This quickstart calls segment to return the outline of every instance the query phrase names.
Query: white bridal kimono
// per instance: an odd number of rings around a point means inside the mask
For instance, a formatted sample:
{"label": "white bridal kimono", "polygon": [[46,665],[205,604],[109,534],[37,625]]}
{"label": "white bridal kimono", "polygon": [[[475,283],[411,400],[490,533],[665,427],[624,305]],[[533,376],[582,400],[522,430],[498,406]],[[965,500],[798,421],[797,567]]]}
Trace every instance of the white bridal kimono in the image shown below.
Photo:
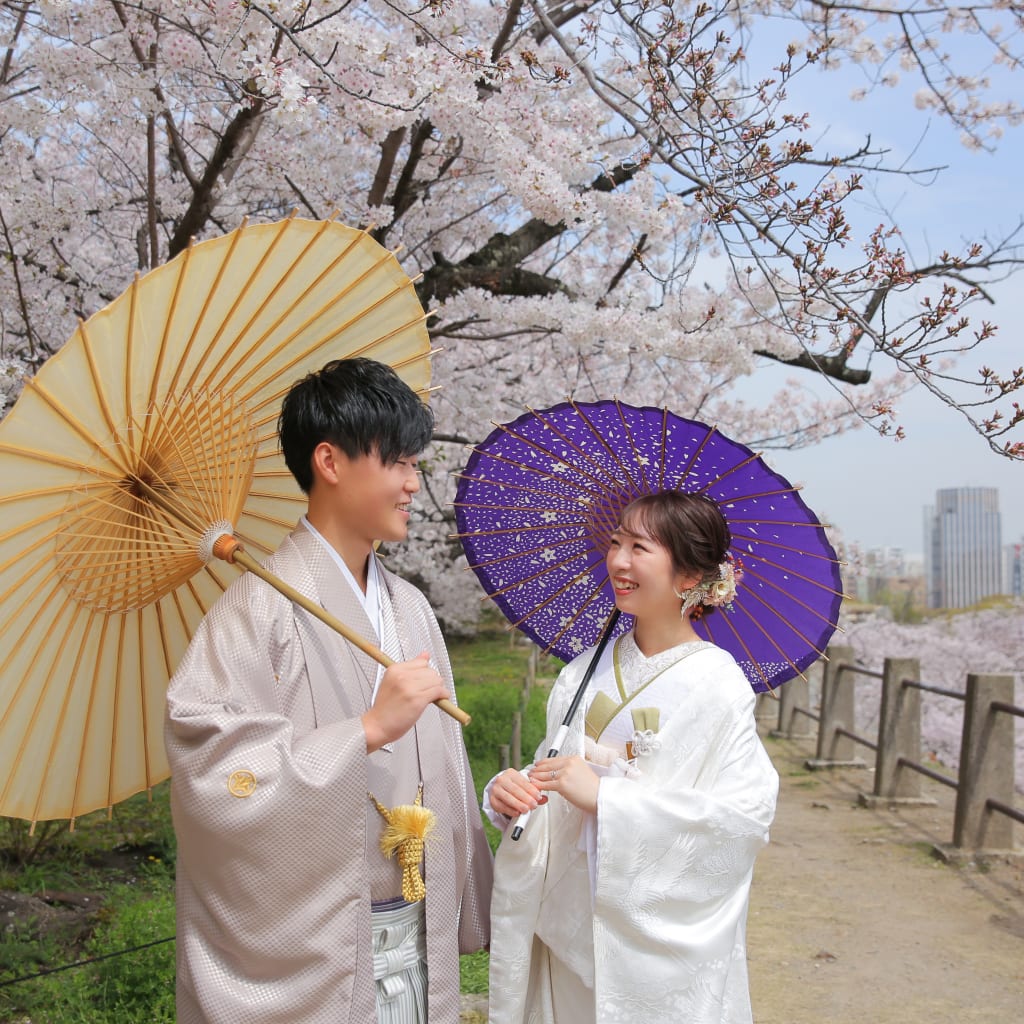
{"label": "white bridal kimono", "polygon": [[[169,686],[166,743],[172,770],[172,808],[179,843],[177,889],[178,929],[177,1013],[180,1024],[369,1024],[376,1019],[371,900],[400,896],[400,866],[384,858],[377,845],[383,823],[368,793],[388,807],[412,802],[422,781],[424,803],[437,817],[424,857],[428,1003],[431,1022],[456,1024],[459,1016],[459,954],[487,944],[491,862],[458,723],[429,706],[413,730],[387,749],[367,755],[361,717],[370,705],[378,665],[330,629],[250,573],[235,581],[203,621]],[[357,596],[322,543],[300,525],[266,563],[269,569],[374,642],[378,639]],[[450,666],[437,623],[424,597],[413,586],[378,567],[393,610],[396,641],[405,659],[429,649],[438,672],[451,684]]]}
{"label": "white bridal kimono", "polygon": [[[749,1024],[751,1017],[746,963],[745,926],[754,859],[767,840],[777,798],[778,777],[756,733],[752,687],[729,653],[705,642],[690,642],[646,660],[629,633],[606,650],[560,753],[610,761],[616,751],[623,755],[602,773],[596,816],[583,813],[556,794],[535,812],[518,842],[506,832],[495,861],[490,968],[490,1024],[615,1024],[677,1021],[681,1024]],[[561,671],[548,703],[548,734],[537,755],[545,755],[594,651],[586,651]],[[625,762],[625,742],[632,742],[635,761]],[[618,689],[613,665],[617,656],[623,690]],[[626,706],[613,715],[622,700],[642,687]],[[593,734],[604,725],[595,747]]]}

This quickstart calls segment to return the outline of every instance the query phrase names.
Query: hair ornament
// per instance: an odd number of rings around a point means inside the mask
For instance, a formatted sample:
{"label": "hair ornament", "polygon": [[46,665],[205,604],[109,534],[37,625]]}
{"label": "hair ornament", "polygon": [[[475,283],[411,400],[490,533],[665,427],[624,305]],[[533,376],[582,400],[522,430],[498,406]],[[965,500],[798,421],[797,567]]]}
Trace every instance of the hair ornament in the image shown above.
{"label": "hair ornament", "polygon": [[718,578],[706,580],[683,592],[676,595],[682,599],[681,617],[701,618],[705,607],[723,608],[728,611],[732,611],[732,604],[737,592],[737,587],[743,577],[742,564],[729,553],[724,561],[718,565]]}

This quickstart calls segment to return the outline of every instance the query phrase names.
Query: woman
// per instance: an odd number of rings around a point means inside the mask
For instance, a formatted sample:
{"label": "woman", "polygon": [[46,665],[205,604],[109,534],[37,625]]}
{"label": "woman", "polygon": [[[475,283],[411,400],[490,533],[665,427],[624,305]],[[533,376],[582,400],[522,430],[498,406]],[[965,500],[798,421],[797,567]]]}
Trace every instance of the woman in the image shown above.
{"label": "woman", "polygon": [[[756,734],[752,687],[729,653],[698,638],[691,620],[730,602],[738,574],[728,557],[729,532],[718,506],[704,497],[669,490],[637,499],[624,510],[606,558],[618,609],[634,617],[634,628],[606,648],[569,734],[556,758],[541,757],[522,773],[509,769],[490,781],[484,809],[501,829],[526,810],[534,811],[519,841],[505,837],[498,852],[492,911],[490,1024],[617,1024],[628,1021],[678,1021],[687,1024],[749,1024],[751,1017],[745,954],[745,925],[754,858],[765,843],[774,812],[779,779]],[[591,659],[588,650],[563,669],[549,697],[546,752]]]}

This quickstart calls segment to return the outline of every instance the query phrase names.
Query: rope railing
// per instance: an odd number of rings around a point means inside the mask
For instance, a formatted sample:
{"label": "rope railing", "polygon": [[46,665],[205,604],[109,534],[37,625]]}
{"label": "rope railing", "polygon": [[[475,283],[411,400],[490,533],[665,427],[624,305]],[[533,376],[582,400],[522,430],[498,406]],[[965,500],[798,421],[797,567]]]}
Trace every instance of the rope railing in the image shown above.
{"label": "rope railing", "polygon": [[174,941],[176,937],[172,935],[118,951],[76,961],[53,968],[47,968],[31,974],[0,981],[0,989],[33,980],[112,959]]}

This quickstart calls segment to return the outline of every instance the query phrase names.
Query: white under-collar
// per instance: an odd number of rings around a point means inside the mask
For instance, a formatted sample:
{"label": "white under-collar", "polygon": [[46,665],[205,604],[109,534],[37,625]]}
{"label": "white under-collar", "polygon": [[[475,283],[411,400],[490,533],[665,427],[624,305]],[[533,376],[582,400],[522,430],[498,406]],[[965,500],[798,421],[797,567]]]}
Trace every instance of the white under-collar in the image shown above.
{"label": "white under-collar", "polygon": [[304,514],[300,521],[305,527],[324,547],[340,570],[362,606],[374,629],[379,642],[382,635],[381,607],[380,588],[382,584],[378,569],[377,560],[372,551],[368,558],[367,569],[367,584],[365,593],[344,560],[338,552],[308,520]]}

